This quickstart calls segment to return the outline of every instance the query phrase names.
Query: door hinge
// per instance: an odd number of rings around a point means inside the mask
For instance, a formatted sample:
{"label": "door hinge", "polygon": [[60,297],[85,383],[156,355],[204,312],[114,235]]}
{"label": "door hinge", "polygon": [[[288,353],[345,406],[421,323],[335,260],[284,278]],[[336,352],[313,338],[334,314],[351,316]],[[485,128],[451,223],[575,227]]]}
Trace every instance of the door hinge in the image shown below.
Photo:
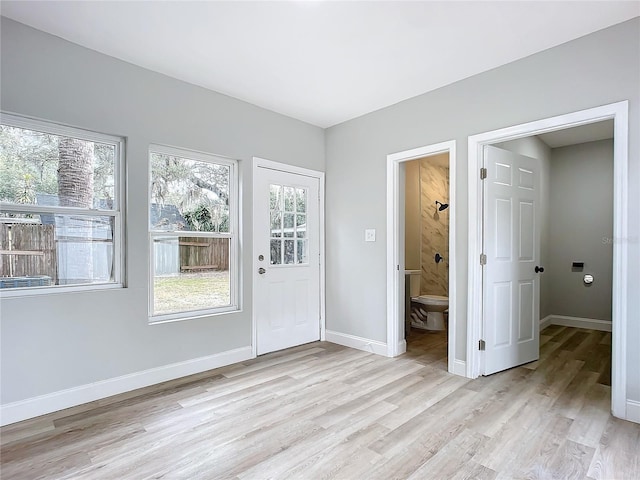
{"label": "door hinge", "polygon": [[480,170],[480,179],[483,180],[487,178],[487,168],[483,167]]}
{"label": "door hinge", "polygon": [[485,347],[486,345],[484,340],[480,339],[479,342],[479,350],[481,351],[485,351]]}
{"label": "door hinge", "polygon": [[486,265],[487,263],[487,258],[486,254],[481,254],[480,257],[480,264],[482,265]]}

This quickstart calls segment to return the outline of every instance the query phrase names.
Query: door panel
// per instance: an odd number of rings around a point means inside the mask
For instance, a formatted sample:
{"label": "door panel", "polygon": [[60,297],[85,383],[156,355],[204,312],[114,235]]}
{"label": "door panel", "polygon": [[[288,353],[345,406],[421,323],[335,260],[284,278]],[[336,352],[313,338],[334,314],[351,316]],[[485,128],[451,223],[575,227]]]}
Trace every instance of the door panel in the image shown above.
{"label": "door panel", "polygon": [[539,274],[535,273],[535,266],[540,257],[539,230],[539,201],[538,197],[540,173],[535,159],[486,145],[484,155],[487,177],[484,183],[484,221],[485,229],[484,248],[488,260],[483,269],[483,336],[485,340],[485,351],[483,357],[483,375],[489,374],[536,360],[539,354]]}
{"label": "door panel", "polygon": [[320,336],[320,301],[319,236],[320,232],[319,217],[319,179],[261,167],[256,169],[254,181],[254,304],[256,324],[256,347],[258,355],[318,340]]}

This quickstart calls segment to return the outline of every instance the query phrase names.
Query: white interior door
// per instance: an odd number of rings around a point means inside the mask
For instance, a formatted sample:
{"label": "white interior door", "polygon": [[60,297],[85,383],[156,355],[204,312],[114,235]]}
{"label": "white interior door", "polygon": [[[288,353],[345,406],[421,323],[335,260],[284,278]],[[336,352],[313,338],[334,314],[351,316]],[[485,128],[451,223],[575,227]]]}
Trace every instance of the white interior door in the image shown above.
{"label": "white interior door", "polygon": [[537,160],[491,146],[485,146],[484,157],[487,176],[484,182],[484,250],[487,257],[483,272],[483,336],[485,347],[482,372],[487,375],[539,359],[539,274],[537,268],[540,257],[539,226],[539,202],[540,174]]}
{"label": "white interior door", "polygon": [[320,340],[320,243],[319,178],[285,172],[258,166],[254,171],[254,289],[254,304],[256,324],[256,346],[258,355],[314,341]]}

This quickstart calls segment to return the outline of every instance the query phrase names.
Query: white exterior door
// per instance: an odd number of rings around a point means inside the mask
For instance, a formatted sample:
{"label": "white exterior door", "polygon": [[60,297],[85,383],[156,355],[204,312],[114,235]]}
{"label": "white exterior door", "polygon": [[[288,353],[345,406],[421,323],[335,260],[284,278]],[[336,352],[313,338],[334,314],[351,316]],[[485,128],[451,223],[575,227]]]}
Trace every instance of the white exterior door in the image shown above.
{"label": "white exterior door", "polygon": [[484,251],[486,255],[486,264],[483,269],[483,336],[485,348],[482,374],[487,375],[536,360],[539,356],[539,274],[537,270],[540,254],[539,229],[539,206],[540,174],[537,160],[532,158],[490,146],[485,146],[484,155],[487,177],[484,181]]}
{"label": "white exterior door", "polygon": [[259,166],[254,171],[254,261],[254,303],[256,327],[256,346],[258,355],[320,340],[320,243],[319,178],[290,173]]}

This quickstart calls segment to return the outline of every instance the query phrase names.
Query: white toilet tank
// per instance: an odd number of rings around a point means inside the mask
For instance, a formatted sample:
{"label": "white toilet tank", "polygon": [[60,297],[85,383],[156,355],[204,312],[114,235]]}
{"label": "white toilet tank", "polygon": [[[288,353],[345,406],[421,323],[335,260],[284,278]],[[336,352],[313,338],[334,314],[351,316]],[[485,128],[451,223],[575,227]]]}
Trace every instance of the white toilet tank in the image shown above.
{"label": "white toilet tank", "polygon": [[405,274],[408,275],[409,285],[409,293],[411,298],[421,295],[420,294],[421,270],[405,270]]}

